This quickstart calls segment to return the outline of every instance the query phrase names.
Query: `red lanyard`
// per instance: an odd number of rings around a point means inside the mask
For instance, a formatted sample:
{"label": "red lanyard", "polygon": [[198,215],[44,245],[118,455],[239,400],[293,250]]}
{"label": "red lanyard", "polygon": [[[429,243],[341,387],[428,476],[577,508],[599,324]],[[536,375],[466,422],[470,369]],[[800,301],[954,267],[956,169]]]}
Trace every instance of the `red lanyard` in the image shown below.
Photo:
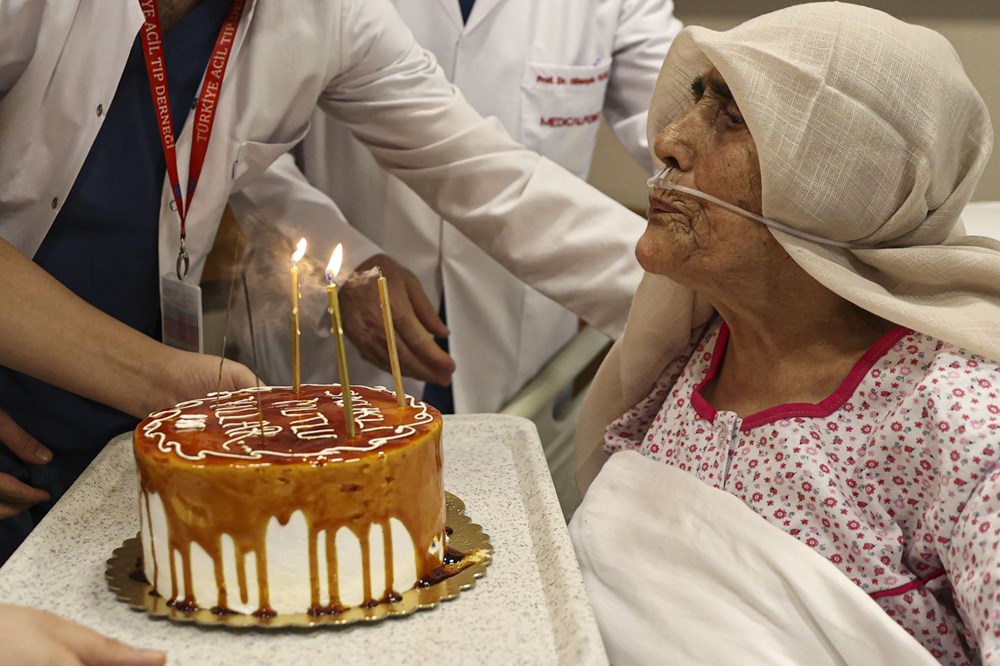
{"label": "red lanyard", "polygon": [[195,112],[194,127],[186,196],[182,196],[177,166],[176,150],[167,84],[162,32],[156,0],[138,0],[146,19],[141,34],[141,38],[150,88],[172,193],[180,220],[180,249],[177,262],[178,279],[183,279],[189,268],[189,257],[185,249],[186,231],[185,222],[205,159],[227,65],[246,0],[232,0],[229,12],[219,33],[208,64]]}

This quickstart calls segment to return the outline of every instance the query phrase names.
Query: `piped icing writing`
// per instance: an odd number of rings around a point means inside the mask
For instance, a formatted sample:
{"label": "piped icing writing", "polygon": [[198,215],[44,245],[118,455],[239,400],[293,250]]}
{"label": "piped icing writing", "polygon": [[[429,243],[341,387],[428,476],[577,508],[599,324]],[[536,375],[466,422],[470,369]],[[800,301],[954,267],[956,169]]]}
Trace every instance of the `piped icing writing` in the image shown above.
{"label": "piped icing writing", "polygon": [[[270,387],[212,394],[205,398],[183,402],[170,409],[154,413],[141,425],[144,436],[153,440],[160,451],[173,454],[190,461],[205,461],[212,457],[241,460],[323,457],[331,461],[376,450],[396,441],[403,441],[430,425],[433,418],[426,405],[407,395],[405,408],[396,409],[392,392],[356,386],[352,392],[356,430],[355,438],[347,439],[343,416],[343,397],[339,389],[305,385],[298,396],[292,396],[290,390]],[[189,437],[192,430],[205,436]],[[379,391],[370,396],[367,391]]]}

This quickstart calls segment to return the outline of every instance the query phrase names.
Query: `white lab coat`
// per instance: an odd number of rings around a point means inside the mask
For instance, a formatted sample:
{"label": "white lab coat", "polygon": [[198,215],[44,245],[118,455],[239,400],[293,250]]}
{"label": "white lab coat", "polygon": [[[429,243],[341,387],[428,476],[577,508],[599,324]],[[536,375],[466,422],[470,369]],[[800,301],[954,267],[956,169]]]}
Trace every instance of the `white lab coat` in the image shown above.
{"label": "white lab coat", "polygon": [[[434,54],[447,75],[481,114],[497,117],[514,138],[583,179],[587,178],[602,111],[629,152],[647,168],[653,169],[646,140],[646,113],[654,83],[671,41],[682,26],[673,16],[671,0],[476,0],[467,24],[463,25],[458,0],[393,1],[419,42]],[[317,114],[299,157],[308,179],[336,200],[352,224],[388,254],[414,272],[435,305],[444,287],[451,352],[457,364],[453,385],[456,412],[489,412],[499,410],[579,328],[576,316],[524,284],[444,221],[399,180],[384,173],[344,125]],[[391,382],[391,376],[365,361],[352,349],[351,368],[353,380],[371,385]],[[606,233],[633,244],[641,230],[606,219]],[[408,380],[407,391],[420,395],[421,383]],[[558,241],[571,245],[578,241],[572,231]],[[332,365],[332,348],[328,341],[324,347]]]}
{"label": "white lab coat", "polygon": [[[316,104],[351,128],[382,162],[515,273],[600,326],[613,327],[624,318],[639,272],[628,241],[604,238],[605,224],[636,228],[643,223],[550,162],[516,145],[495,122],[480,118],[446,80],[429,56],[419,48],[393,8],[383,0],[336,0],[299,3],[249,0],[238,30],[201,179],[188,218],[188,249],[192,257],[190,280],[198,281],[227,199],[246,205],[246,185],[259,180],[269,165],[303,138]],[[0,5],[0,235],[31,257],[48,231],[95,138],[143,19],[136,0],[5,0]],[[279,208],[321,221],[331,210],[292,170],[270,172],[256,201],[281,199],[279,187],[289,187]],[[161,199],[159,264],[162,275],[173,272],[179,245],[178,224],[165,178]],[[192,128],[190,117],[176,143],[181,183],[187,180]],[[577,226],[585,229],[574,249],[558,241]],[[580,262],[575,275],[566,268],[572,262]]]}

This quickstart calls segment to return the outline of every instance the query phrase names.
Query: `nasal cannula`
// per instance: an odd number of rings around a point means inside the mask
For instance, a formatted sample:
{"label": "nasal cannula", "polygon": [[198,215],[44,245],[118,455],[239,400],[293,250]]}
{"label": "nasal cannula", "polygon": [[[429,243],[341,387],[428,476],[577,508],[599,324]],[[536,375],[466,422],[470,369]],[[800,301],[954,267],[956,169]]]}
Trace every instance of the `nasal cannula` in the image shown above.
{"label": "nasal cannula", "polygon": [[862,244],[833,240],[814,235],[761,216],[696,189],[669,181],[669,174],[674,168],[667,166],[654,176],[647,180],[647,187],[677,191],[708,201],[737,214],[754,220],[767,226],[800,238],[821,244],[837,247],[848,248],[872,248]]}

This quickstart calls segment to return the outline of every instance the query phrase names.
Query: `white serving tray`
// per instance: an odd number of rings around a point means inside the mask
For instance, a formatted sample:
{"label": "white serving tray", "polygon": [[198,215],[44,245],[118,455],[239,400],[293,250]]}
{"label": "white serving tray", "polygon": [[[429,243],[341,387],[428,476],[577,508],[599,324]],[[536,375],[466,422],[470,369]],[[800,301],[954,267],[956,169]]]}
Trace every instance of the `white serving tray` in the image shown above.
{"label": "white serving tray", "polygon": [[115,437],[0,571],[0,600],[51,610],[133,645],[167,650],[169,664],[412,664],[607,664],[607,660],[534,426],[524,418],[495,415],[446,416],[444,426],[445,488],[465,501],[467,515],[489,535],[494,548],[493,562],[474,588],[435,609],[370,625],[302,630],[240,630],[183,625],[146,616],[115,599],[105,580],[105,565],[113,550],[138,531],[136,482],[130,434]]}

